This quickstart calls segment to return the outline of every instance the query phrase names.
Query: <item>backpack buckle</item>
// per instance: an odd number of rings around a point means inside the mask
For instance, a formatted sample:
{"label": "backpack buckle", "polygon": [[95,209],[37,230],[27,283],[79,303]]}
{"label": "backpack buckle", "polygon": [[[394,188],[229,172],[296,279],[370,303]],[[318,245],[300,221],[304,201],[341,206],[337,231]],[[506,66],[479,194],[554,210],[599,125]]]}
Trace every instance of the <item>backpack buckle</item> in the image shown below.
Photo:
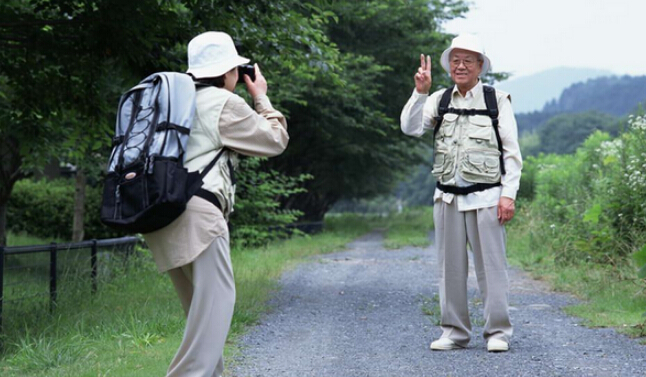
{"label": "backpack buckle", "polygon": [[148,174],[152,174],[153,172],[154,165],[155,155],[150,155],[146,160],[144,171]]}

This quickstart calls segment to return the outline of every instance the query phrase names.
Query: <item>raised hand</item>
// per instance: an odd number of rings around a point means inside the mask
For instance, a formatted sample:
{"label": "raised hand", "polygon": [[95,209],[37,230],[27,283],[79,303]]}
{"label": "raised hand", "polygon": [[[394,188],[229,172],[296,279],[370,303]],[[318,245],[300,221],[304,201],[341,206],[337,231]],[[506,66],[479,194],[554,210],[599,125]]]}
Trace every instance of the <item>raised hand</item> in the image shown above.
{"label": "raised hand", "polygon": [[267,83],[265,78],[262,74],[258,65],[259,64],[254,64],[255,76],[255,81],[251,81],[251,79],[248,75],[244,74],[244,80],[247,86],[248,91],[250,95],[254,98],[260,95],[266,95],[268,88]]}
{"label": "raised hand", "polygon": [[418,72],[414,75],[416,91],[421,94],[428,94],[431,88],[432,81],[431,72],[431,60],[430,56],[426,56],[426,58],[424,54],[420,54],[420,67],[418,68]]}

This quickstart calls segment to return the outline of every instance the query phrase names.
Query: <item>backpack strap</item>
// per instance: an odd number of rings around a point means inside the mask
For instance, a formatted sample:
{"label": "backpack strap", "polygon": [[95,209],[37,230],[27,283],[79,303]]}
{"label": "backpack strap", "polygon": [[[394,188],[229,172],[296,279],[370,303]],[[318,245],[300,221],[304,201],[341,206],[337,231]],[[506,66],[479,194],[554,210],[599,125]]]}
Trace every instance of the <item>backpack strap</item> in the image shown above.
{"label": "backpack strap", "polygon": [[201,178],[204,179],[222,155],[222,154],[229,148],[223,147],[220,151],[215,157],[203,170],[200,174]]}
{"label": "backpack strap", "polygon": [[450,111],[449,107],[454,87],[454,85],[445,90],[441,98],[438,108],[438,115],[434,118],[436,122],[435,125],[433,135],[433,140],[435,140],[435,137],[440,128],[444,115]]}
{"label": "backpack strap", "polygon": [[[195,195],[202,198],[210,202],[216,206],[221,211],[223,211],[222,205],[217,198],[217,196],[211,192],[201,188],[193,195]],[[203,170],[200,174],[201,179],[203,180],[223,154],[229,148],[223,147],[214,158]],[[233,166],[230,159],[228,159],[227,162],[229,168],[232,181],[233,181]],[[232,183],[235,184],[235,182]]]}
{"label": "backpack strap", "polygon": [[499,119],[498,121],[499,112],[497,104],[496,94],[495,90],[492,86],[484,85],[483,87],[485,103],[487,108],[488,115],[492,119],[492,123],[494,130],[500,154],[499,156],[501,172],[502,176],[506,174],[503,158],[503,154],[502,141],[500,136],[499,127]]}

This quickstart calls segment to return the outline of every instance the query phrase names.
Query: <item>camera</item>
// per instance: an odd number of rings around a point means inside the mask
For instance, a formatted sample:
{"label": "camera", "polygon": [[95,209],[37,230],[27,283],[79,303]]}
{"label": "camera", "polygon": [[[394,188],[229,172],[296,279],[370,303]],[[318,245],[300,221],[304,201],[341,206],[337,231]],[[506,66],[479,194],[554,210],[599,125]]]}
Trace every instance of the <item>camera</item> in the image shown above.
{"label": "camera", "polygon": [[245,83],[244,78],[244,74],[248,75],[251,79],[253,81],[255,81],[255,69],[253,65],[245,64],[243,65],[239,65],[238,68],[238,83]]}

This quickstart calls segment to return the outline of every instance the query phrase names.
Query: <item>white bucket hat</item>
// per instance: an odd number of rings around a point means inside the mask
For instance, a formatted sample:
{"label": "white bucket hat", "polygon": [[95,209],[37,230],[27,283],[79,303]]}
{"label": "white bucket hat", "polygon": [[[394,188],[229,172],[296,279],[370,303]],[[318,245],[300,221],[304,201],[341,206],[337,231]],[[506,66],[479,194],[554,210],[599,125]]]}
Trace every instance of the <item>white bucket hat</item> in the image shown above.
{"label": "white bucket hat", "polygon": [[193,38],[188,45],[188,68],[187,73],[192,74],[195,78],[216,77],[220,76],[240,65],[248,63],[249,59],[239,56],[232,39],[227,33],[210,31],[201,34]]}
{"label": "white bucket hat", "polygon": [[451,45],[442,53],[440,62],[445,71],[450,74],[450,66],[449,62],[450,54],[453,49],[461,49],[475,52],[481,55],[483,62],[482,69],[480,76],[485,75],[491,68],[491,63],[488,57],[486,56],[484,48],[479,38],[472,34],[461,34],[453,39]]}

